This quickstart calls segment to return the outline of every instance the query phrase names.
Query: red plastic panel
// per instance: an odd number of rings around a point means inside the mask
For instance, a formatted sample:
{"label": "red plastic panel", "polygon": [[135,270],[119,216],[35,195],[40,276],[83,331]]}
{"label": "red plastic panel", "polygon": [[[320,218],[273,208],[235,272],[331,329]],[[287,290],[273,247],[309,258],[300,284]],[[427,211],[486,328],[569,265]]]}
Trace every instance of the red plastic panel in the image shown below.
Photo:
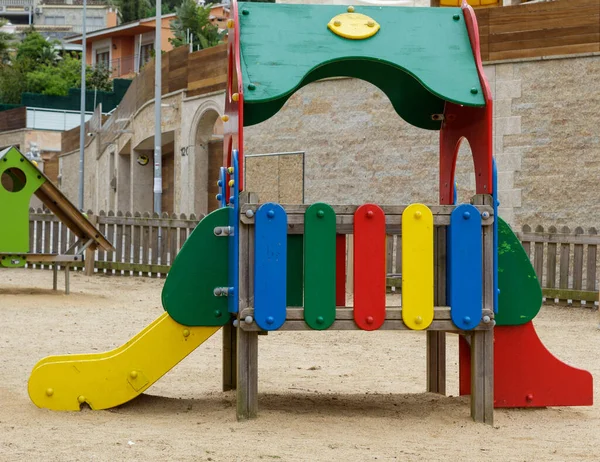
{"label": "red plastic panel", "polygon": [[377,330],[385,320],[386,292],[386,248],[385,215],[382,209],[376,205],[366,204],[358,208],[354,216],[354,320],[359,327],[364,330]]}
{"label": "red plastic panel", "polygon": [[338,234],[336,237],[336,306],[345,306],[346,302],[346,236],[342,234]]}
{"label": "red plastic panel", "polygon": [[[521,407],[575,406],[593,405],[593,379],[589,372],[565,364],[550,353],[539,338],[531,321],[526,324],[517,326],[496,326],[494,333],[494,406],[498,408]],[[460,349],[460,395],[470,394],[470,349],[465,340],[461,338]]]}
{"label": "red plastic panel", "polygon": [[[225,98],[225,114],[229,119],[224,122],[223,163],[224,167],[231,167],[232,163],[231,154],[233,149],[238,149],[238,162],[239,174],[238,185],[239,191],[243,191],[244,173],[243,112],[243,86],[240,59],[240,31],[238,17],[238,7],[237,0],[232,0],[230,4],[231,17],[233,20],[233,27],[229,28],[228,33],[228,65],[227,88]],[[229,189],[227,188],[227,199],[229,199]]]}

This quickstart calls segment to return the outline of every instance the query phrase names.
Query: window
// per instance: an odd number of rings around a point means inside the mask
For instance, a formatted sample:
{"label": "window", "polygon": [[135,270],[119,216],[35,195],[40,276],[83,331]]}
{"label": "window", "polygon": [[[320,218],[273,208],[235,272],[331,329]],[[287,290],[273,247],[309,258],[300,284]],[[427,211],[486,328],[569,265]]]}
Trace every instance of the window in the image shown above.
{"label": "window", "polygon": [[86,25],[92,27],[104,27],[105,25],[104,18],[100,16],[94,16],[90,17],[86,17]]}
{"label": "window", "polygon": [[110,51],[107,49],[102,49],[104,50],[100,50],[96,51],[96,66],[98,67],[102,66],[107,68],[109,67],[110,55]]}
{"label": "window", "polygon": [[66,25],[65,16],[46,16],[45,19],[45,24],[48,25]]}
{"label": "window", "polygon": [[141,46],[140,55],[140,68],[149,61],[152,57],[152,56],[154,49],[154,45],[155,44],[152,43],[144,45]]}

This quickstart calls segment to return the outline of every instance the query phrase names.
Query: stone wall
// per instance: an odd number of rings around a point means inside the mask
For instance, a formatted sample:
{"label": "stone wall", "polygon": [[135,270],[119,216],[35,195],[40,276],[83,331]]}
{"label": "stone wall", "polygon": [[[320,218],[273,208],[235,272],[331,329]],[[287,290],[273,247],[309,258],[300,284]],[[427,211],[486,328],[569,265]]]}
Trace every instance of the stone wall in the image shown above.
{"label": "stone wall", "polygon": [[[600,164],[600,135],[598,110],[600,103],[600,55],[584,57],[492,64],[485,67],[494,98],[494,151],[499,169],[500,213],[510,223],[519,228],[525,223],[546,226],[599,226],[597,219],[600,206],[597,200],[598,168]],[[305,202],[324,201],[341,204],[372,202],[382,204],[437,203],[438,159],[438,132],[430,132],[412,127],[399,118],[384,94],[369,83],[350,79],[336,79],[311,84],[292,96],[281,111],[271,119],[246,130],[246,154],[297,151],[306,151]],[[465,144],[460,150],[456,173],[460,202],[468,201],[474,190],[474,177],[469,147]],[[301,182],[302,170],[297,167],[285,180],[289,182]],[[248,182],[274,182],[266,172],[262,181],[251,177]]]}

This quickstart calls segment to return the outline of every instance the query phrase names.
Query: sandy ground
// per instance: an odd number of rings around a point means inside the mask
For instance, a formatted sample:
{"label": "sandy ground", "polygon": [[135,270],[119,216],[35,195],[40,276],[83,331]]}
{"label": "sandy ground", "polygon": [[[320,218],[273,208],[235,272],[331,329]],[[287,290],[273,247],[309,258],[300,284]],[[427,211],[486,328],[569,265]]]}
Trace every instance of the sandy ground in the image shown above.
{"label": "sandy ground", "polygon": [[[335,332],[275,333],[260,338],[259,375],[260,406],[258,419],[239,423],[235,420],[235,400],[233,392],[221,393],[220,334],[213,337],[138,399],[111,411],[68,413],[39,410],[28,400],[27,379],[34,364],[46,355],[103,351],[120,345],[163,312],[160,305],[161,279],[72,275],[71,296],[51,291],[51,272],[35,270],[2,270],[0,282],[0,461],[28,460],[63,461],[67,460],[104,461],[136,460],[259,461],[473,460],[530,461],[600,460],[600,405],[586,408],[561,408],[526,410],[496,410],[494,427],[472,423],[467,399],[458,397],[457,339],[450,335],[448,350],[448,397],[425,394],[425,335],[417,332]],[[593,372],[597,401],[600,377],[598,314],[587,309],[544,307],[536,322],[540,336],[553,353],[565,361]]]}

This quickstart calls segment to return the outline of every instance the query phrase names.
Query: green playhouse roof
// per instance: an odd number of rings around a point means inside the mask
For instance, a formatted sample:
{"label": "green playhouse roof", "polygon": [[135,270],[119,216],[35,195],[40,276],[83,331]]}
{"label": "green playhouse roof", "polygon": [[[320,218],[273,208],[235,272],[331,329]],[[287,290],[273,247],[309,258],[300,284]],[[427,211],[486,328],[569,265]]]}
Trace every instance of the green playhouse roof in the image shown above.
{"label": "green playhouse roof", "polygon": [[380,29],[368,39],[350,39],[338,35],[328,28],[328,23],[335,17],[346,12],[345,6],[251,3],[239,3],[239,11],[241,64],[244,84],[244,125],[258,124],[274,115],[294,92],[303,86],[320,79],[341,76],[359,78],[374,84],[386,93],[397,113],[405,120],[415,126],[427,129],[440,129],[441,121],[432,119],[433,114],[443,114],[446,101],[468,106],[486,106],[463,14],[460,8],[372,7],[355,6],[355,13],[368,16]]}

